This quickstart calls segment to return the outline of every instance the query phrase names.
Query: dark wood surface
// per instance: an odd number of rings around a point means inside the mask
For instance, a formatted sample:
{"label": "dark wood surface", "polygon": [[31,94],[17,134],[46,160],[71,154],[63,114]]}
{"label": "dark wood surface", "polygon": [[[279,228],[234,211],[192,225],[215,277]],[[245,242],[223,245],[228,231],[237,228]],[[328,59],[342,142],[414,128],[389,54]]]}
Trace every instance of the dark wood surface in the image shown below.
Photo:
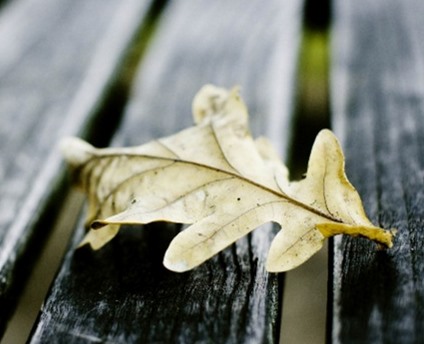
{"label": "dark wood surface", "polygon": [[148,8],[148,3],[135,0],[114,1],[104,0],[87,0],[67,1],[45,0],[33,1],[23,0],[4,2],[0,12],[0,240],[0,334],[2,333],[16,293],[31,264],[36,248],[48,232],[49,225],[54,217],[54,210],[60,202],[59,193],[63,191],[61,183],[63,177],[61,159],[55,147],[60,137],[71,134],[87,135],[92,122],[114,78],[127,48],[133,39]]}
{"label": "dark wood surface", "polygon": [[333,298],[330,317],[331,337],[335,343],[424,343],[424,250],[424,78],[424,3],[420,1],[340,1],[335,3],[333,34],[332,102],[333,122],[336,134],[341,137],[347,157],[347,174],[362,196],[368,213],[375,224],[388,228],[394,227],[398,229],[394,247],[389,250],[379,250],[370,242],[348,238],[337,238],[334,242],[334,252],[332,288]]}
{"label": "dark wood surface", "polygon": [[[274,234],[270,226],[261,228],[191,272],[180,274],[167,271],[162,265],[163,254],[169,242],[180,228],[173,225],[155,224],[140,228],[125,228],[111,243],[96,253],[87,249],[73,250],[85,231],[79,226],[62,267],[51,289],[33,333],[31,343],[50,342],[59,339],[67,343],[91,342],[150,343],[274,343],[278,341],[281,289],[280,276],[265,272],[265,259],[270,242]],[[213,83],[227,87],[239,84],[250,108],[254,135],[268,134],[284,156],[290,137],[291,114],[293,109],[297,49],[300,37],[301,5],[299,1],[204,1],[171,1],[160,19],[157,33],[141,65],[134,91],[118,133],[113,141],[113,145],[136,145],[153,138],[171,134],[191,124],[191,99],[204,83]]]}

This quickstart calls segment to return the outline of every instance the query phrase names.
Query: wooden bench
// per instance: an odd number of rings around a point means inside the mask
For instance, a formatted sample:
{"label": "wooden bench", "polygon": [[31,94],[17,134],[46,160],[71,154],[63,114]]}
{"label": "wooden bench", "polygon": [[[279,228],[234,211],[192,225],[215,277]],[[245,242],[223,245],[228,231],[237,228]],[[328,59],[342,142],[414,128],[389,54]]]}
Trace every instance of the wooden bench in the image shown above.
{"label": "wooden bench", "polygon": [[394,248],[387,251],[378,251],[368,242],[346,238],[335,238],[331,256],[332,287],[330,291],[330,317],[331,337],[334,342],[383,343],[424,343],[424,285],[423,280],[424,264],[422,247],[424,210],[424,83],[424,43],[421,38],[424,32],[424,25],[421,19],[424,13],[424,3],[417,1],[379,1],[368,3],[364,1],[346,2],[340,0],[335,2],[334,11],[331,82],[332,118],[333,128],[342,141],[347,157],[347,173],[361,195],[370,218],[385,228],[398,228]]}
{"label": "wooden bench", "polygon": [[[266,135],[274,142],[283,158],[289,158],[291,148],[307,138],[294,134],[297,61],[302,34],[302,1],[187,1],[159,2],[87,0],[82,1],[21,0],[4,3],[0,11],[0,205],[0,334],[4,331],[31,269],[70,190],[65,167],[55,145],[65,135],[81,136],[98,146],[138,145],[154,138],[171,134],[191,124],[191,98],[203,84],[212,83],[227,87],[239,84],[249,107],[254,135]],[[328,313],[328,340],[335,343],[366,342],[418,343],[423,341],[423,261],[421,246],[424,193],[424,116],[422,112],[424,46],[421,42],[423,6],[417,1],[346,2],[334,1],[331,56],[331,123],[345,150],[348,176],[361,194],[368,213],[374,223],[398,229],[395,246],[390,251],[378,251],[373,244],[361,239],[335,238],[330,246]],[[79,343],[89,342],[134,343],[275,343],[279,340],[284,274],[270,274],[265,271],[266,254],[275,232],[271,225],[258,229],[195,270],[180,275],[162,268],[162,257],[167,244],[180,228],[170,224],[152,224],[143,229],[130,227],[100,251],[74,250],[84,233],[83,213],[29,338],[28,343]]]}

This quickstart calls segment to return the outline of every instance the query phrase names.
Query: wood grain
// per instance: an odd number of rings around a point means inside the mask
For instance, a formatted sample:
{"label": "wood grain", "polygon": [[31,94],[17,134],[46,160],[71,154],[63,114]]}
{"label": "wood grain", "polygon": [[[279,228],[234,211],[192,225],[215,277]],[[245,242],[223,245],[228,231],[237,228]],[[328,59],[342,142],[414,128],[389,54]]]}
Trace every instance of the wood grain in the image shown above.
{"label": "wood grain", "polygon": [[424,235],[424,101],[424,43],[422,39],[424,32],[424,4],[419,1],[357,1],[353,2],[337,1],[334,11],[333,41],[332,96],[333,123],[337,134],[341,137],[347,158],[347,173],[363,198],[365,206],[373,222],[386,228],[398,228],[394,247],[389,250],[379,250],[371,243],[356,239],[346,238],[334,240],[334,257],[332,275],[333,300],[330,322],[332,326],[331,335],[334,343],[418,343],[424,341],[424,256],[422,246]]}
{"label": "wood grain", "polygon": [[[87,341],[99,342],[190,343],[274,343],[278,341],[281,288],[278,275],[265,272],[266,253],[274,234],[270,226],[261,228],[191,272],[180,274],[167,271],[162,267],[162,258],[167,245],[180,228],[167,224],[155,224],[140,228],[126,228],[106,247],[96,253],[86,249],[74,251],[74,246],[81,238],[84,229],[79,228],[60,272],[45,303],[30,343],[48,342],[57,337],[68,343]],[[157,35],[141,66],[131,101],[128,105],[123,123],[113,145],[136,145],[153,138],[171,134],[191,124],[191,99],[204,83],[213,83],[227,87],[239,84],[250,108],[254,134],[268,134],[284,155],[290,136],[290,127],[293,104],[294,80],[301,19],[301,3],[297,1],[250,1],[205,1],[172,1],[160,20]]]}
{"label": "wood grain", "polygon": [[89,125],[97,113],[99,105],[115,77],[126,48],[130,44],[147,9],[147,3],[131,0],[119,1],[90,0],[86,1],[25,0],[5,3],[0,12],[0,190],[0,335],[10,311],[16,291],[33,260],[35,249],[48,232],[47,223],[51,223],[56,205],[60,202],[61,182],[63,178],[61,158],[55,148],[59,138],[65,135],[87,135]]}

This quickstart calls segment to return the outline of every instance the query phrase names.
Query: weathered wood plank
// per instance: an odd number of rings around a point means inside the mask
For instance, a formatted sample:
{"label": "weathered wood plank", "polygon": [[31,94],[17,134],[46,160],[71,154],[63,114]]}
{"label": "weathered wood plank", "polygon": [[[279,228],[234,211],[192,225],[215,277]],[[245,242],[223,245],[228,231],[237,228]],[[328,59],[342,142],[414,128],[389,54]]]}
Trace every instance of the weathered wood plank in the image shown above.
{"label": "weathered wood plank", "polygon": [[370,217],[375,223],[387,228],[393,227],[398,229],[394,247],[389,250],[377,250],[373,244],[356,239],[345,238],[335,240],[333,270],[332,338],[334,343],[424,343],[424,253],[422,246],[424,234],[424,43],[422,39],[424,32],[424,3],[420,1],[337,1],[334,11],[332,88],[333,112],[333,121],[336,133],[341,137],[347,156],[347,173],[361,194]]}
{"label": "weathered wood plank", "polygon": [[142,17],[147,11],[148,3],[135,0],[113,1],[96,0],[70,1],[42,0],[11,1],[4,5],[0,14],[0,207],[0,334],[2,333],[13,302],[14,295],[22,277],[33,258],[25,257],[48,231],[48,227],[40,225],[47,218],[52,219],[53,213],[46,215],[46,209],[54,207],[54,194],[60,193],[61,169],[61,158],[54,147],[61,136],[73,134],[86,135],[90,124],[115,75],[126,49],[136,33]]}
{"label": "weathered wood plank", "polygon": [[[274,235],[270,227],[261,228],[193,271],[181,274],[170,272],[162,267],[163,252],[178,229],[171,225],[156,224],[149,226],[121,231],[117,238],[100,251],[94,252],[87,250],[73,251],[74,244],[80,240],[83,231],[80,227],[60,272],[44,305],[31,343],[47,342],[54,338],[61,338],[68,343],[86,340],[107,342],[214,343],[272,343],[278,340],[281,285],[277,274],[268,274],[265,270],[265,260],[270,241]],[[296,59],[301,19],[301,1],[205,1],[175,1],[170,3],[161,20],[156,38],[142,65],[132,100],[129,104],[123,124],[114,142],[115,145],[135,145],[156,137],[170,134],[191,124],[191,99],[204,83],[215,83],[222,86],[242,85],[242,93],[250,105],[254,134],[268,134],[284,153],[290,134],[290,118],[292,110]]]}

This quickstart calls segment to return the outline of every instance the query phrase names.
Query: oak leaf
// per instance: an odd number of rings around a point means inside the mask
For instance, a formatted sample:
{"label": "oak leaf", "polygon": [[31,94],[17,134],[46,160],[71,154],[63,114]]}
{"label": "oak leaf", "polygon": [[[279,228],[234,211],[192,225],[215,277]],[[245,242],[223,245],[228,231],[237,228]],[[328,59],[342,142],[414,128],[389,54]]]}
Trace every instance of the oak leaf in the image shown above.
{"label": "oak leaf", "polygon": [[67,161],[73,167],[77,183],[88,195],[89,206],[87,220],[90,229],[80,245],[88,244],[95,250],[103,246],[118,233],[120,224],[145,224],[156,221],[166,221],[191,225],[174,238],[165,254],[164,265],[171,270],[181,272],[194,268],[262,224],[273,221],[282,227],[271,244],[267,261],[267,270],[274,272],[285,271],[296,267],[305,261],[321,248],[326,238],[338,234],[347,234],[366,237],[388,247],[392,246],[393,233],[374,226],[366,216],[359,195],[347,179],[344,170],[344,157],[338,141],[328,129],[319,133],[313,146],[305,179],[297,182],[289,182],[288,172],[269,142],[264,138],[253,140],[249,132],[247,110],[236,89],[229,91],[208,85],[200,90],[193,102],[193,114],[196,125],[171,136],[155,140],[137,147],[97,149],[80,139],[72,138],[65,139],[62,144],[62,150]]}

